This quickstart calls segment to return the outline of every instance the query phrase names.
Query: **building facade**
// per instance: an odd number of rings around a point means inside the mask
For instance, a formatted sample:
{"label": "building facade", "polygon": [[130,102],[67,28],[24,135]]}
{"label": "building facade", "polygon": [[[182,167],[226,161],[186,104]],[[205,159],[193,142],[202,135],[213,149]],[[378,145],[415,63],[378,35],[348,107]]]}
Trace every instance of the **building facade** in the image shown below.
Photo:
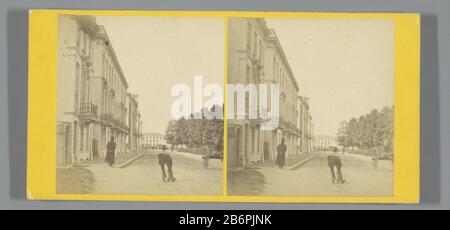
{"label": "building facade", "polygon": [[[258,109],[259,99],[252,103],[252,98],[249,92],[245,93],[245,119],[236,119],[228,117],[227,135],[228,163],[228,168],[245,167],[250,164],[275,159],[277,153],[276,149],[283,138],[287,147],[287,155],[300,154],[299,147],[302,131],[299,125],[299,119],[310,119],[303,125],[312,129],[307,123],[311,124],[311,115],[300,117],[300,106],[298,100],[299,87],[290,67],[281,45],[274,30],[267,27],[265,19],[260,18],[230,18],[228,24],[228,84],[236,85],[241,84],[245,86],[252,84],[256,85],[263,84],[279,84],[280,89],[279,108],[279,127],[273,131],[261,130],[261,119],[249,119],[248,115],[251,109]],[[233,100],[235,112],[239,103],[239,95],[234,91]],[[309,129],[305,134],[305,138],[310,133]],[[270,102],[267,111],[271,111]],[[259,87],[255,87],[259,95]],[[269,102],[271,96],[269,92]]]}
{"label": "building facade", "polygon": [[331,150],[336,147],[336,148],[338,147],[337,140],[335,136],[327,135],[317,135],[315,136],[314,137],[313,146],[315,150],[321,151],[322,150]]}
{"label": "building facade", "polygon": [[160,148],[164,145],[168,146],[163,134],[157,133],[144,133],[142,136],[141,140],[141,144],[143,148]]}
{"label": "building facade", "polygon": [[312,117],[310,113],[309,104],[309,98],[302,96],[298,96],[298,100],[299,106],[298,104],[299,112],[297,126],[300,131],[300,137],[298,140],[298,151],[301,153],[309,153],[312,151],[314,135],[313,137],[313,130]]}
{"label": "building facade", "polygon": [[264,71],[265,69],[264,82],[267,83],[278,84],[280,88],[279,109],[279,128],[273,131],[264,131],[263,150],[264,159],[275,160],[277,153],[276,148],[284,138],[287,149],[286,156],[295,154],[299,154],[297,146],[301,132],[298,128],[297,125],[299,114],[298,99],[299,87],[291,69],[282,47],[273,29],[269,29],[267,32],[265,50],[265,54]]}
{"label": "building facade", "polygon": [[138,96],[130,93],[127,93],[126,101],[127,111],[126,121],[129,128],[129,134],[127,140],[127,145],[128,151],[131,151],[136,152],[140,147],[141,143],[140,143],[142,135],[142,122],[140,118],[140,114],[138,104]]}
{"label": "building facade", "polygon": [[[251,18],[247,19],[230,18],[228,24],[228,84],[241,84],[245,85],[252,84],[258,85],[263,80],[264,41],[268,29],[264,20]],[[245,95],[245,114],[238,114],[246,117],[246,119],[229,119],[227,128],[228,138],[228,163],[229,167],[242,167],[247,165],[254,161],[262,160],[261,153],[261,140],[260,121],[256,119],[247,119],[248,115],[250,102],[250,96],[247,92]],[[239,99],[236,92],[234,104],[237,105]],[[253,110],[257,105],[252,104]]]}
{"label": "building facade", "polygon": [[106,145],[113,136],[116,143],[116,154],[123,154],[127,152],[126,140],[130,132],[126,119],[127,115],[126,99],[128,85],[107,34],[103,26],[97,24],[94,16],[82,16],[60,15],[58,21],[58,82],[57,117],[57,165],[64,165],[71,164],[81,160],[103,159],[106,154]]}

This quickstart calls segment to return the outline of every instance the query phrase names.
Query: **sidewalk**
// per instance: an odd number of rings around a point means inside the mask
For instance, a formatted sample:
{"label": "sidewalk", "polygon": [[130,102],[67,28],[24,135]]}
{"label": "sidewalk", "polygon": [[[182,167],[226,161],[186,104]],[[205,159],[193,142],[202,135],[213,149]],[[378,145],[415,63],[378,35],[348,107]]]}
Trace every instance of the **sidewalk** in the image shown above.
{"label": "sidewalk", "polygon": [[304,164],[318,156],[321,153],[312,153],[308,154],[304,154],[305,156],[305,158],[301,159],[301,160],[294,164],[289,164],[287,167],[287,169],[292,170],[294,170],[300,167]]}
{"label": "sidewalk", "polygon": [[[187,152],[183,152],[166,150],[164,153],[177,155],[180,156],[186,157],[191,159],[200,160],[201,160],[203,155],[195,154]],[[151,153],[156,155],[164,152],[160,149],[152,149],[147,151]]]}
{"label": "sidewalk", "polygon": [[[135,151],[137,152],[133,152],[122,154],[116,154],[115,157],[115,161],[113,167],[124,167],[141,157],[145,154],[145,151]],[[92,166],[106,164],[105,160],[103,159],[95,159],[97,160],[86,161],[88,162],[83,162],[82,165],[87,167]]]}
{"label": "sidewalk", "polygon": [[174,151],[173,152],[169,151],[166,153],[172,154],[176,154],[182,156],[187,157],[192,159],[201,160],[203,155],[195,154],[186,152],[182,152]]}
{"label": "sidewalk", "polygon": [[146,153],[142,152],[144,153],[138,153],[133,156],[129,158],[125,158],[120,161],[118,165],[117,163],[115,167],[119,168],[123,168],[129,165],[135,161],[136,160],[143,156]]}
{"label": "sidewalk", "polygon": [[330,196],[334,197],[355,196],[371,196],[375,197],[386,196],[392,196],[393,192],[393,168],[391,162],[379,162],[378,168],[374,169],[371,162],[364,158],[357,156],[356,157],[349,154],[337,154],[343,161],[343,167],[342,169],[343,175],[346,180],[346,184],[333,184],[331,181],[330,172],[327,163],[327,157],[331,153],[319,153],[319,155],[300,167],[298,170],[284,170],[273,167],[259,170],[264,176],[266,183],[264,190],[261,195],[268,196]]}
{"label": "sidewalk", "polygon": [[[174,154],[180,156],[186,157],[192,159],[198,160],[202,160],[202,157],[205,155],[191,153],[187,152],[182,152],[176,151],[170,152],[172,151],[166,151],[166,153],[170,154]],[[216,160],[220,161],[220,159],[209,159],[212,160]],[[158,153],[162,153],[162,151],[158,151]]]}
{"label": "sidewalk", "polygon": [[358,154],[345,153],[344,155],[346,156],[353,157],[353,158],[365,161],[372,161],[373,157],[371,156],[364,155]]}
{"label": "sidewalk", "polygon": [[283,180],[284,176],[273,179],[273,175],[286,174],[289,176],[296,172],[294,170],[318,156],[321,153],[305,153],[301,154],[291,155],[286,158],[286,164],[285,169],[279,169],[274,160],[270,160],[260,163],[255,164],[247,168],[241,169],[236,169],[228,170],[228,191],[230,195],[236,195],[247,196],[251,195],[255,196],[264,194],[267,186],[271,186],[272,180]]}
{"label": "sidewalk", "polygon": [[105,164],[101,165],[96,165],[89,168],[92,172],[96,181],[94,190],[90,193],[97,194],[115,194],[158,195],[203,195],[221,195],[223,188],[223,173],[222,168],[218,165],[214,165],[206,170],[202,166],[200,161],[177,154],[172,154],[173,162],[173,171],[177,181],[174,183],[169,183],[161,181],[161,169],[158,160],[157,154],[162,151],[148,151],[141,156],[126,167],[121,168],[117,167],[110,167]]}
{"label": "sidewalk", "polygon": [[[306,163],[306,161],[310,160],[309,158],[316,155],[318,153],[301,153],[303,154],[288,155],[285,160],[285,168],[291,169],[289,168],[293,167],[297,167],[299,163]],[[254,166],[268,167],[272,167],[276,166],[275,162],[275,158],[274,160],[266,160],[266,161],[262,163],[258,163]]]}
{"label": "sidewalk", "polygon": [[91,193],[94,189],[95,183],[95,179],[93,173],[88,169],[84,167],[61,167],[57,168],[56,175],[56,192],[63,194],[86,194]]}

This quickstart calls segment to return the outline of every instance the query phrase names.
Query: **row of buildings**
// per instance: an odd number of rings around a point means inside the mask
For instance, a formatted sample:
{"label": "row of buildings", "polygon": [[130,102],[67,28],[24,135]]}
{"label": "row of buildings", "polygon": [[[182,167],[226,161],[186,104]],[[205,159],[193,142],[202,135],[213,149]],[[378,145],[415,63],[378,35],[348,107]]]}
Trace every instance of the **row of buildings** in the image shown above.
{"label": "row of buildings", "polygon": [[313,147],[314,149],[319,151],[326,150],[332,150],[335,148],[341,149],[340,148],[338,145],[337,139],[335,136],[329,135],[315,135],[314,138],[313,143]]}
{"label": "row of buildings", "polygon": [[[228,22],[228,84],[279,84],[280,88],[279,109],[279,127],[273,131],[261,130],[261,119],[229,119],[227,130],[228,167],[232,168],[241,167],[257,162],[262,162],[266,160],[273,160],[277,155],[276,148],[283,138],[287,146],[287,154],[298,154],[310,152],[312,148],[313,132],[313,127],[308,98],[299,94],[300,87],[293,73],[280,43],[274,30],[267,27],[266,21],[261,18],[230,18]],[[249,95],[246,94],[246,115],[249,111]]]}
{"label": "row of buildings", "polygon": [[94,16],[82,16],[60,15],[58,21],[58,88],[57,111],[57,165],[63,165],[70,164],[82,160],[103,159],[106,153],[106,146],[113,135],[116,143],[116,153],[121,154],[136,151],[140,146],[140,138],[142,134],[142,122],[139,110],[138,96],[127,92],[128,84],[107,34],[103,26],[98,25]]}
{"label": "row of buildings", "polygon": [[141,144],[142,148],[161,148],[165,145],[167,147],[169,147],[167,143],[164,135],[160,133],[150,132],[148,133],[143,133],[142,137],[141,138]]}

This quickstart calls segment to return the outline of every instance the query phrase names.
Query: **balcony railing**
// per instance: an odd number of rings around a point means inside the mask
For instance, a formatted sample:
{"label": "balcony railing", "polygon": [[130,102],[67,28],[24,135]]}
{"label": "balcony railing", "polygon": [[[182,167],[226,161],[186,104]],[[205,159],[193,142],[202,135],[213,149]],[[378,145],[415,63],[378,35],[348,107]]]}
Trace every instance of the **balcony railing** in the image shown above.
{"label": "balcony railing", "polygon": [[96,117],[97,115],[97,106],[95,104],[89,103],[81,103],[80,106],[80,116],[85,117]]}
{"label": "balcony railing", "polygon": [[113,117],[114,116],[110,113],[103,113],[101,116],[101,118],[102,122],[107,123],[112,123]]}
{"label": "balcony railing", "polygon": [[102,123],[106,124],[115,128],[119,128],[124,130],[128,130],[128,127],[126,123],[120,119],[113,117],[115,116],[111,113],[105,113],[101,115],[101,119]]}
{"label": "balcony railing", "polygon": [[125,122],[124,122],[119,119],[114,118],[113,117],[112,122],[117,128],[120,128],[124,130],[128,130],[128,128]]}

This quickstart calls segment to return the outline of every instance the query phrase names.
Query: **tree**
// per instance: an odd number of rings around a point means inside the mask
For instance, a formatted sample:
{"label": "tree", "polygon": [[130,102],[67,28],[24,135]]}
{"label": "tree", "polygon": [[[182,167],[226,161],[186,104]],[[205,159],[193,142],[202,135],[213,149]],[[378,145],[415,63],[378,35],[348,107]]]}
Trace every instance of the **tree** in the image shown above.
{"label": "tree", "polygon": [[[208,113],[210,114],[216,112],[215,114],[222,112],[223,114],[223,107],[221,106],[215,105],[209,109],[204,107],[201,111],[196,112],[196,114],[192,114],[188,117],[183,117],[177,120],[170,121],[167,127],[166,132],[166,139],[168,143],[173,144],[183,144],[189,147],[196,147],[207,146],[212,147],[212,145],[216,145],[218,141],[223,143],[223,117],[213,116],[212,119],[206,119],[204,114]],[[195,119],[195,117],[200,117],[203,119]]]}
{"label": "tree", "polygon": [[351,147],[355,147],[359,145],[358,136],[358,120],[355,118],[351,118],[348,123],[348,133],[346,133],[350,136],[348,138],[349,146]]}
{"label": "tree", "polygon": [[393,122],[394,116],[394,108],[385,106],[381,111],[374,109],[369,114],[362,115],[358,118],[351,118],[350,120],[341,122],[337,135],[337,140],[340,146],[347,147],[356,147],[363,149],[383,148],[384,151],[389,152],[393,152],[393,138],[394,126]]}
{"label": "tree", "polygon": [[394,108],[384,107],[381,112],[383,115],[384,119],[384,123],[382,135],[382,142],[386,152],[393,152],[394,124]]}
{"label": "tree", "polygon": [[345,148],[349,146],[350,141],[349,140],[350,136],[349,135],[349,129],[348,122],[346,121],[342,121],[340,124],[340,125],[337,136],[337,141],[340,146],[344,147],[344,152],[345,150]]}
{"label": "tree", "polygon": [[175,137],[177,145],[178,144],[185,145],[189,144],[187,142],[187,138],[188,124],[186,118],[182,117],[177,121],[176,128],[176,133]]}
{"label": "tree", "polygon": [[165,137],[165,139],[167,143],[173,145],[177,145],[178,143],[176,141],[176,127],[177,121],[175,120],[170,120],[166,130]]}

